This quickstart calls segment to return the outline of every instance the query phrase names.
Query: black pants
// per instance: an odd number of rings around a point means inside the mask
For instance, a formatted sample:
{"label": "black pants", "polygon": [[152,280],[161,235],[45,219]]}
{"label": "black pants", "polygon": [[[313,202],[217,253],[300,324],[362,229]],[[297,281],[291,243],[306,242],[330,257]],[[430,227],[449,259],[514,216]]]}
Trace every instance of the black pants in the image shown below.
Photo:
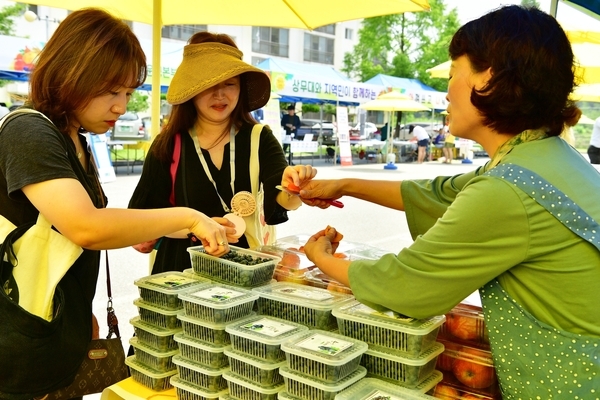
{"label": "black pants", "polygon": [[590,161],[593,164],[600,164],[600,148],[593,146],[590,145],[587,151]]}

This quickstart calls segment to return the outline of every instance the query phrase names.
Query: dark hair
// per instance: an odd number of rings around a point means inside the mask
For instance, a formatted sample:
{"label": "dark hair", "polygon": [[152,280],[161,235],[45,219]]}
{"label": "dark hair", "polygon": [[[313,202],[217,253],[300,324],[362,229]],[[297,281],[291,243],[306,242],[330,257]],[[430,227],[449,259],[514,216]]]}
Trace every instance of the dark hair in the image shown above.
{"label": "dark hair", "polygon": [[574,58],[570,43],[564,31],[554,18],[536,8],[532,8],[510,5],[495,10],[462,26],[454,35],[449,47],[450,57],[454,60],[463,55],[467,56],[475,73],[491,69],[491,78],[485,87],[480,90],[472,89],[471,102],[483,115],[485,125],[499,132],[518,134],[524,130],[545,128],[551,136],[559,135],[566,124],[571,125],[579,110],[569,98],[575,84]]}
{"label": "dark hair", "polygon": [[51,119],[61,132],[67,133],[74,112],[84,110],[93,99],[110,91],[117,87],[138,87],[145,81],[147,72],[146,57],[137,38],[126,23],[102,10],[93,8],[85,8],[71,13],[60,24],[39,55],[30,78],[30,91],[28,103]]}
{"label": "dark hair", "polygon": [[[155,138],[152,150],[157,158],[162,161],[167,162],[172,159],[172,142],[171,138],[177,133],[182,133],[187,131],[192,128],[197,119],[198,115],[193,98],[186,102],[178,105],[173,105],[168,121],[163,127],[160,134]],[[230,117],[230,121],[226,129],[227,133],[233,124],[239,129],[245,123],[255,124],[258,122],[252,117],[247,95],[245,74],[240,74],[240,95],[239,100]],[[228,35],[208,32],[198,32],[188,40],[188,44],[197,44],[211,42],[219,43],[238,48],[232,38]]]}

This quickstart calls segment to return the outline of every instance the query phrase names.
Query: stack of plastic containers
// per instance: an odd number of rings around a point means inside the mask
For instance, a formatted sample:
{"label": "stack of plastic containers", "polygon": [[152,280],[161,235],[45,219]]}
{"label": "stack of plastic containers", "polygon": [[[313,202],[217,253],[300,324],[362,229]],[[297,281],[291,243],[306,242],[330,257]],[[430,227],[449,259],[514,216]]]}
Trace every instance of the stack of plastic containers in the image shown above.
{"label": "stack of plastic containers", "polygon": [[337,334],[329,331],[317,330],[310,330],[283,343],[281,347],[285,353],[286,361],[286,366],[280,368],[280,374],[284,377],[285,385],[285,393],[280,394],[280,398],[287,398],[311,400],[315,399],[326,400],[334,399],[337,394],[351,385],[357,382],[366,375],[366,369],[360,365],[361,358],[369,347],[365,342]]}
{"label": "stack of plastic containers", "polygon": [[171,387],[169,380],[177,371],[173,361],[178,351],[174,336],[182,330],[177,319],[177,314],[183,306],[178,294],[204,286],[208,281],[200,281],[186,276],[182,273],[173,271],[149,276],[135,281],[141,297],[133,302],[138,308],[139,316],[134,318],[130,321],[134,328],[136,336],[129,341],[134,350],[135,355],[128,357],[125,362],[129,367],[134,380],[156,391],[166,390]]}
{"label": "stack of plastic containers", "polygon": [[261,315],[256,315],[228,325],[225,330],[230,334],[231,342],[231,347],[226,349],[225,354],[229,357],[230,372],[223,375],[228,382],[229,396],[224,399],[236,399],[247,400],[260,399],[264,400],[277,398],[277,394],[284,389],[284,381],[279,369],[285,364],[285,354],[281,348],[281,344],[309,330],[308,328],[300,324],[273,317]]}
{"label": "stack of plastic containers", "polygon": [[178,344],[180,349],[180,354],[172,358],[178,374],[171,380],[172,385],[176,387],[179,399],[189,400],[217,398],[227,393],[227,383],[224,378],[224,374],[229,370],[227,357],[224,352],[231,340],[225,329],[227,324],[247,317],[253,314],[252,310],[258,295],[249,290],[216,282],[212,282],[204,285],[199,288],[181,293],[179,297],[183,304],[183,310],[178,313],[177,317],[182,326],[182,333],[175,334],[174,339]]}
{"label": "stack of plastic containers", "polygon": [[460,303],[446,315],[446,321],[441,328],[437,340],[445,346],[445,350],[438,358],[436,368],[443,372],[443,381],[437,385],[434,396],[445,399],[454,400],[476,398],[486,400],[496,400],[502,398],[490,349],[482,309],[478,306]]}
{"label": "stack of plastic containers", "polygon": [[333,314],[337,319],[340,334],[366,342],[369,347],[362,358],[361,365],[365,367],[369,376],[392,382],[400,386],[422,393],[430,392],[442,378],[442,374],[435,370],[437,358],[444,350],[444,346],[436,341],[437,334],[445,319],[443,315],[427,319],[419,320],[403,316],[390,312],[384,313],[378,312],[358,302],[354,301],[333,310]]}

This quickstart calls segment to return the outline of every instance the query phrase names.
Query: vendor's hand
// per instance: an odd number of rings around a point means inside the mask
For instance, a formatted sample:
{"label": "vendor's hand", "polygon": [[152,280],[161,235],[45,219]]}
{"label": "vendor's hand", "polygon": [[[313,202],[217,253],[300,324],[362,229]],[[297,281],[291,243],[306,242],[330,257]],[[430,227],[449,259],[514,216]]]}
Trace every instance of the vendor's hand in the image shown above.
{"label": "vendor's hand", "polygon": [[229,252],[228,237],[228,231],[230,235],[236,230],[230,226],[226,227],[202,213],[198,212],[197,215],[197,219],[190,229],[191,233],[201,241],[205,251],[209,254],[214,256],[219,257]]}
{"label": "vendor's hand", "polygon": [[339,246],[339,242],[334,242],[337,232],[334,227],[320,231],[310,237],[304,247],[304,251],[309,260],[316,264],[319,256],[325,254],[333,255]]}
{"label": "vendor's hand", "polygon": [[286,167],[283,173],[282,177],[281,186],[286,188],[291,185],[291,189],[302,188],[306,183],[311,181],[317,174],[317,169],[309,165],[297,165],[295,166],[290,166]]}
{"label": "vendor's hand", "polygon": [[239,237],[236,237],[236,230],[235,225],[233,222],[226,218],[222,217],[213,217],[212,219],[225,228],[228,243],[236,243],[239,241]]}
{"label": "vendor's hand", "polygon": [[341,196],[339,185],[337,180],[311,180],[301,187],[300,194],[300,198],[306,205],[318,207],[323,209],[328,207],[331,205],[323,200],[328,199],[338,200]]}

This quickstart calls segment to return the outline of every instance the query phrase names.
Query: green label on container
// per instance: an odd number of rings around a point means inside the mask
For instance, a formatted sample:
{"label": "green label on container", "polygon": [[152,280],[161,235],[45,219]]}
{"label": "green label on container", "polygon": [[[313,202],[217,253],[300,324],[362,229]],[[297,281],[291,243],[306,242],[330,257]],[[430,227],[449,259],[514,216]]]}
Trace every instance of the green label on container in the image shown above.
{"label": "green label on container", "polygon": [[210,288],[198,291],[193,293],[192,296],[208,300],[211,300],[219,302],[227,301],[239,297],[243,296],[247,293],[244,293],[230,289],[221,287],[210,287]]}
{"label": "green label on container", "polygon": [[330,337],[325,335],[319,334],[315,334],[304,340],[298,343],[297,346],[303,348],[310,350],[320,352],[329,355],[336,355],[348,348],[352,347],[354,343]]}
{"label": "green label on container", "polygon": [[283,323],[264,318],[245,325],[242,325],[241,328],[255,332],[259,332],[264,335],[271,337],[275,337],[286,333],[295,329],[296,327]]}
{"label": "green label on container", "polygon": [[148,282],[149,283],[164,287],[170,288],[174,288],[182,286],[190,283],[197,282],[197,280],[186,277],[179,275],[166,275],[158,277],[149,279]]}
{"label": "green label on container", "polygon": [[315,300],[321,301],[333,299],[333,296],[325,292],[320,292],[302,289],[300,289],[285,287],[287,288],[283,288],[275,289],[274,292],[278,292],[285,295]]}

